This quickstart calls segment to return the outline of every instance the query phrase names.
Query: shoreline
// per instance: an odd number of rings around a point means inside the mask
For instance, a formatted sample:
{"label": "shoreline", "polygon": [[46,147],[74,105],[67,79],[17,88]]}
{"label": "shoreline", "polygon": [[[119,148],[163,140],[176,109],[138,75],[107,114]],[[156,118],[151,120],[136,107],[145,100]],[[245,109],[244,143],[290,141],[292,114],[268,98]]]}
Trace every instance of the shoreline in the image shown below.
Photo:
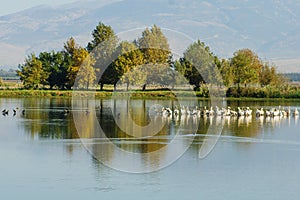
{"label": "shoreline", "polygon": [[[212,99],[208,97],[203,97],[199,96],[199,92],[194,93],[189,91],[176,91],[178,97],[171,91],[162,90],[136,91],[119,91],[115,92],[107,90],[105,91],[84,91],[62,90],[16,90],[10,89],[12,90],[0,90],[0,98],[30,98],[34,97],[45,98],[72,98],[74,95],[82,97],[93,97],[97,99],[104,98],[121,98],[144,99],[163,99],[161,100],[167,99],[171,100],[182,99],[194,99],[195,97],[200,100],[208,100]],[[247,97],[223,97],[217,98],[215,96],[214,100],[224,100],[224,98],[227,100],[244,101],[299,101],[300,103],[300,98],[267,98]]]}

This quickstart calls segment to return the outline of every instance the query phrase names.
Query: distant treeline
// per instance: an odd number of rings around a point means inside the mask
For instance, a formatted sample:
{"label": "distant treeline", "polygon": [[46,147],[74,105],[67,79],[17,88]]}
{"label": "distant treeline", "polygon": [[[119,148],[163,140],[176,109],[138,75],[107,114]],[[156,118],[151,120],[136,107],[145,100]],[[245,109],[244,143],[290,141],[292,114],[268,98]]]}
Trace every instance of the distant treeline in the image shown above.
{"label": "distant treeline", "polygon": [[288,78],[289,81],[294,82],[300,82],[300,73],[287,73],[283,74],[283,75]]}
{"label": "distant treeline", "polygon": [[291,88],[287,85],[288,79],[284,76],[276,71],[276,66],[270,64],[262,61],[255,52],[249,49],[242,49],[238,50],[234,53],[232,58],[226,59],[217,57],[206,44],[198,40],[191,44],[184,52],[181,58],[174,60],[167,38],[158,26],[154,25],[150,28],[146,28],[142,33],[141,36],[133,41],[120,41],[111,26],[103,24],[101,21],[92,32],[92,40],[84,47],[79,46],[73,37],[64,43],[64,47],[62,51],[42,52],[38,55],[32,54],[28,56],[23,64],[19,65],[17,73],[26,89],[71,89],[75,87],[85,89],[95,88],[98,84],[102,91],[104,84],[113,85],[115,90],[121,84],[126,85],[127,90],[130,86],[138,86],[144,91],[148,85],[156,85],[162,88],[167,87],[169,88],[179,84],[192,85],[196,91],[200,91],[205,96],[209,96],[208,86],[216,86],[227,90],[227,96],[232,96],[237,97],[244,96],[267,97],[280,96],[278,97],[294,96],[289,93],[282,94],[281,91],[296,93],[298,94],[298,88]]}

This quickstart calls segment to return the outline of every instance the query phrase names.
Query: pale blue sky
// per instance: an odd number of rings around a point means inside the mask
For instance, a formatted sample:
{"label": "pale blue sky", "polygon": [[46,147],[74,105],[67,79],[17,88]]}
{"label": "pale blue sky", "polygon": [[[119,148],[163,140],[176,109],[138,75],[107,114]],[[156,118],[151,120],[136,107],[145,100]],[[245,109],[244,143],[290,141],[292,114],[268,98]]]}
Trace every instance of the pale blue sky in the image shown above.
{"label": "pale blue sky", "polygon": [[59,5],[74,2],[79,0],[0,0],[1,4],[0,9],[0,16],[16,12],[29,8],[43,4],[54,5]]}

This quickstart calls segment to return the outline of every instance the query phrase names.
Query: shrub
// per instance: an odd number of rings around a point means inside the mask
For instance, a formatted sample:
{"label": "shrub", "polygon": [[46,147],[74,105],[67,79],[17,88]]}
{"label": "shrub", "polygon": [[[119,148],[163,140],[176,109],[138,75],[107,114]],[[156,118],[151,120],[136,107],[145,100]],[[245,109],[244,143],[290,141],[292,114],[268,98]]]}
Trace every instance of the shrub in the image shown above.
{"label": "shrub", "polygon": [[240,97],[239,89],[236,87],[232,87],[228,88],[228,89],[226,93],[226,96],[229,97]]}

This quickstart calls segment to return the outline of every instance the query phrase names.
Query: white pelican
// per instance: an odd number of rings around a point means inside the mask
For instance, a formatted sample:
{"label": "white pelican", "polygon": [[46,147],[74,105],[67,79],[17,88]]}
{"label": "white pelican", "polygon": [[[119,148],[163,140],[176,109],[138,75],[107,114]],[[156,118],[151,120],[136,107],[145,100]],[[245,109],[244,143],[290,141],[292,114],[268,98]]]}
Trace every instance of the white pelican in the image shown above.
{"label": "white pelican", "polygon": [[186,108],[186,114],[189,115],[191,114],[191,110],[190,112],[188,105]]}
{"label": "white pelican", "polygon": [[244,116],[245,114],[245,113],[239,106],[238,108],[238,116]]}
{"label": "white pelican", "polygon": [[198,113],[198,107],[196,106],[192,111],[192,115],[197,115]]}
{"label": "white pelican", "polygon": [[214,115],[214,111],[212,106],[209,111],[209,115],[212,116]]}
{"label": "white pelican", "polygon": [[230,116],[231,114],[231,108],[229,106],[226,111],[225,109],[225,116]]}
{"label": "white pelican", "polygon": [[179,115],[179,111],[177,107],[174,109],[174,115],[177,116]]}
{"label": "white pelican", "polygon": [[267,117],[271,116],[271,114],[270,110],[266,110],[266,112],[265,112]]}
{"label": "white pelican", "polygon": [[294,115],[297,116],[299,115],[299,112],[297,108],[295,108]]}
{"label": "white pelican", "polygon": [[186,115],[186,110],[184,106],[182,106],[181,109],[181,115]]}
{"label": "white pelican", "polygon": [[247,116],[251,116],[252,115],[252,111],[248,106],[245,111],[245,115]]}
{"label": "white pelican", "polygon": [[265,113],[262,107],[261,109],[257,109],[256,112],[256,116],[263,116]]}

